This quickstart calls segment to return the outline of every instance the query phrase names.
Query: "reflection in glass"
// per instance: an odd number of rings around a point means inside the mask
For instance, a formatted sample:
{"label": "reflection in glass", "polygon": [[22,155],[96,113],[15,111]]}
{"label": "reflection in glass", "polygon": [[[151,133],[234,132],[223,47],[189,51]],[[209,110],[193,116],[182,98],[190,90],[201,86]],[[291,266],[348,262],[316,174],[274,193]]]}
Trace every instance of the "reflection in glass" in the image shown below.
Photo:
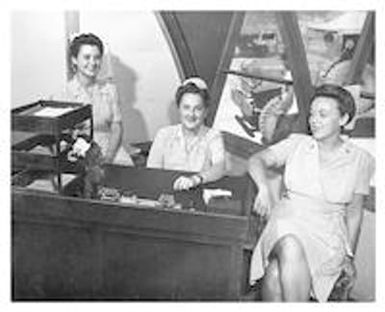
{"label": "reflection in glass", "polygon": [[236,41],[233,57],[230,66],[225,85],[217,112],[214,125],[221,129],[261,144],[270,128],[275,128],[275,120],[267,118],[271,111],[282,113],[296,114],[298,110],[292,86],[292,77],[289,65],[287,61],[287,53],[279,30],[276,13],[263,11],[259,12],[249,11],[245,15],[242,27]]}
{"label": "reflection in glass", "polygon": [[[287,50],[284,45],[278,24],[278,12],[256,11],[250,11],[245,14],[244,21],[236,41],[233,56],[227,73],[227,77],[216,115],[214,126],[220,129],[237,135],[258,143],[270,143],[274,140],[273,135],[282,119],[276,116],[285,116],[289,123],[283,126],[289,129],[298,114],[298,107],[292,84],[292,76]],[[329,82],[346,86],[352,83],[346,80],[351,67],[352,59],[367,15],[366,11],[300,11],[296,13],[305,48],[310,73],[313,85]],[[361,81],[355,86],[348,86],[356,99],[358,110],[358,118],[349,125],[351,131],[355,127],[357,119],[367,116],[371,116],[374,125],[374,88],[375,84],[374,67],[374,51],[363,71]]]}

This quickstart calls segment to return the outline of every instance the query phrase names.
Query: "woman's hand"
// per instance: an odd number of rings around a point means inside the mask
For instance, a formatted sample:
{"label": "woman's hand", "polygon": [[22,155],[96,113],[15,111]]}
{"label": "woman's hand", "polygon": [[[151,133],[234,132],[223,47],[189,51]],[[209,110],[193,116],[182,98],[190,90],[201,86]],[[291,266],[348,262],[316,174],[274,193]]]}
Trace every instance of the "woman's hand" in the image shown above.
{"label": "woman's hand", "polygon": [[344,285],[346,289],[352,289],[355,283],[357,277],[357,273],[353,258],[348,256],[345,256],[342,266],[342,272],[343,272],[346,279],[345,282],[346,284]]}
{"label": "woman's hand", "polygon": [[188,176],[181,176],[176,179],[173,185],[174,190],[180,191],[181,190],[187,190],[192,188],[196,186],[200,183],[200,179],[197,176],[193,175],[193,176],[186,177]]}
{"label": "woman's hand", "polygon": [[266,187],[260,187],[258,191],[258,193],[255,199],[254,204],[253,210],[254,212],[262,217],[269,217],[274,203],[273,197],[272,197],[268,188]]}

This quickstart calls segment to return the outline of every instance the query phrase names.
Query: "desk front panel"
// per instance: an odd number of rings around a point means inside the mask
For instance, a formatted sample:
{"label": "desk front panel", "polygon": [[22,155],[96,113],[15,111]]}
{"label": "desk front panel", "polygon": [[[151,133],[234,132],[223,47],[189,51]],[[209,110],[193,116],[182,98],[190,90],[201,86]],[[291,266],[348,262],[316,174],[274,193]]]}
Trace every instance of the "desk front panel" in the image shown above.
{"label": "desk front panel", "polygon": [[244,291],[247,279],[247,263],[244,247],[248,239],[249,219],[245,217],[165,209],[126,206],[116,203],[105,202],[40,193],[15,187],[12,192],[12,271],[13,281],[12,294],[14,300],[32,299],[37,300],[101,300],[105,299],[118,300],[234,300],[239,299]]}

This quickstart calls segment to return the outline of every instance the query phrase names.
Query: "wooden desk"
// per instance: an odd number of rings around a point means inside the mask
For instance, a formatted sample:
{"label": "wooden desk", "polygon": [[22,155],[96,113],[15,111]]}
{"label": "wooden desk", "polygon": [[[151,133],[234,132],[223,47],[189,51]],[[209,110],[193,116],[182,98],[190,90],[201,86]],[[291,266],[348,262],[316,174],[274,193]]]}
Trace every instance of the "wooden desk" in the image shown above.
{"label": "wooden desk", "polygon": [[[209,186],[229,188],[233,191],[234,203],[242,202],[242,215],[194,211],[129,206],[118,203],[92,200],[35,191],[20,187],[12,187],[12,300],[206,300],[239,300],[246,291],[250,247],[257,238],[249,234],[253,232],[250,212],[251,194],[254,190],[248,177],[235,177],[224,179]],[[140,197],[157,198],[161,192],[169,192],[177,172],[110,166],[107,170],[107,185],[134,190]]]}

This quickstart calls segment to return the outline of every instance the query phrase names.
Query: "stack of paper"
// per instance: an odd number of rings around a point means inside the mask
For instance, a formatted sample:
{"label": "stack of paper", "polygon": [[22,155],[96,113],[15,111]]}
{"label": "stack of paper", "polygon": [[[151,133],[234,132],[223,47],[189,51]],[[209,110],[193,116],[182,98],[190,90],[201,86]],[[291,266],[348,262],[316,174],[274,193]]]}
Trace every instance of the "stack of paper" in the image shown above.
{"label": "stack of paper", "polygon": [[62,115],[72,110],[74,108],[68,107],[63,108],[57,107],[45,107],[40,110],[34,113],[34,116],[43,117],[47,117],[54,118]]}

